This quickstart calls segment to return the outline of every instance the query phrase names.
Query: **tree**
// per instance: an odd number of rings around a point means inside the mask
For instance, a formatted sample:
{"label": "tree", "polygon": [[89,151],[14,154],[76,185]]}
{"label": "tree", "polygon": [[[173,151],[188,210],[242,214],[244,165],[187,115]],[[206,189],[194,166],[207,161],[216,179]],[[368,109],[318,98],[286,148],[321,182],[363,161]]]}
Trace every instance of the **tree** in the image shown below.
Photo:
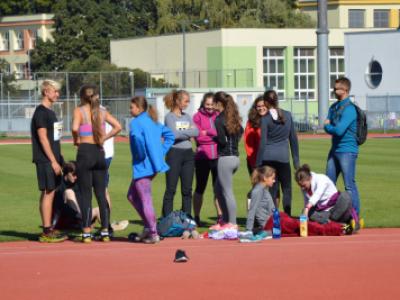
{"label": "tree", "polygon": [[44,13],[48,13],[52,11],[55,1],[47,0],[2,0],[0,3],[0,16],[9,15],[22,15],[27,14]]}
{"label": "tree", "polygon": [[14,74],[8,72],[8,62],[3,59],[0,59],[0,97],[4,97],[7,93],[15,93],[17,89],[16,83],[15,81],[16,79]]}
{"label": "tree", "polygon": [[[59,0],[54,6],[55,19],[54,46],[50,46],[50,42],[42,43],[38,43],[37,47],[32,54],[32,65],[35,71],[54,70],[65,70],[69,62],[76,60],[83,62],[93,55],[101,59],[109,60],[109,43],[111,38],[121,38],[138,35],[139,31],[141,36],[146,33],[147,29],[152,26],[151,17],[144,19],[137,17],[142,11],[138,8],[139,1],[122,1],[121,3],[108,0]],[[147,4],[146,9],[151,9]]]}

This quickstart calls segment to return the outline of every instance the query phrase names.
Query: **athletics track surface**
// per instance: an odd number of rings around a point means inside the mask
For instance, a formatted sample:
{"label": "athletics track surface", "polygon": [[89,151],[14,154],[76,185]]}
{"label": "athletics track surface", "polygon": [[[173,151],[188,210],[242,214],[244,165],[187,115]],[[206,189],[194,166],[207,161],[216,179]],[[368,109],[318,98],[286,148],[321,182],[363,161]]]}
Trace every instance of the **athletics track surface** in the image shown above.
{"label": "athletics track surface", "polygon": [[[61,244],[41,244],[37,242],[20,242],[0,243],[0,299],[8,299],[150,299],[357,299],[400,299],[400,229],[364,229],[358,235],[338,237],[283,238],[279,240],[267,240],[260,243],[241,244],[236,241],[228,241],[167,239],[156,245],[133,244],[123,240],[107,243],[93,242],[87,245],[68,241]],[[188,263],[173,263],[174,252],[179,248],[184,249],[190,258]]]}

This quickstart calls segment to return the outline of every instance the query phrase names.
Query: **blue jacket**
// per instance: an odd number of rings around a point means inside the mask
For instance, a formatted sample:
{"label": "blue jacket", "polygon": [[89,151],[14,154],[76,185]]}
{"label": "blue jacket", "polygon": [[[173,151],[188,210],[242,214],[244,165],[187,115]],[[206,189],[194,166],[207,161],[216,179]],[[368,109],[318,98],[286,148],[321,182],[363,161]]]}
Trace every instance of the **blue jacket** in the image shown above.
{"label": "blue jacket", "polygon": [[355,107],[351,103],[350,97],[340,101],[338,101],[331,105],[328,114],[328,119],[330,120],[330,124],[325,125],[324,128],[326,132],[332,135],[332,146],[331,151],[336,152],[342,152],[358,153],[358,146],[356,138],[357,120],[357,113]]}
{"label": "blue jacket", "polygon": [[160,172],[165,172],[169,170],[169,167],[163,158],[173,144],[175,139],[172,131],[167,127],[159,123],[153,121],[145,111],[130,122],[130,145],[132,157],[132,165],[133,169],[132,178],[135,179],[152,176]]}

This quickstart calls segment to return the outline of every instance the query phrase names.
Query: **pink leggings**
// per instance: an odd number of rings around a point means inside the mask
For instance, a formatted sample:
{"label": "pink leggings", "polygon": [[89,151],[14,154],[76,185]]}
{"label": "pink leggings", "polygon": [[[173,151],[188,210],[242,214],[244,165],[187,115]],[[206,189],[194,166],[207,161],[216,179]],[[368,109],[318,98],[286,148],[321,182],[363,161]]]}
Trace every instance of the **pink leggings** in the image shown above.
{"label": "pink leggings", "polygon": [[127,197],[129,201],[134,207],[142,219],[144,224],[144,228],[149,229],[151,235],[157,235],[156,222],[156,218],[152,201],[151,188],[151,177],[146,177],[135,180],[133,179],[129,188]]}

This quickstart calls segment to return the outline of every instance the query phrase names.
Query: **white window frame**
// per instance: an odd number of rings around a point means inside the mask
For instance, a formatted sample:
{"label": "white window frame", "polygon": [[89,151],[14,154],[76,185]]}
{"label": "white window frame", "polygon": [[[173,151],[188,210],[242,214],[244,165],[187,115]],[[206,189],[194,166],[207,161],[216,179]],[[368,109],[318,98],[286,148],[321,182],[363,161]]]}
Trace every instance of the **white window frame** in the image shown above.
{"label": "white window frame", "polygon": [[[329,70],[330,90],[330,100],[335,100],[335,97],[333,92],[334,84],[330,79],[334,76],[336,80],[337,78],[345,76],[345,69],[341,71],[339,70],[340,62],[341,60],[343,63],[344,68],[345,68],[344,61],[345,58],[344,53],[344,48],[342,47],[331,47],[329,50]],[[338,53],[333,54],[331,53],[335,50],[341,50],[343,54],[336,54]],[[335,70],[331,70],[331,65],[332,61],[336,66]]]}
{"label": "white window frame", "polygon": [[15,63],[14,68],[15,66],[15,78],[18,79],[24,79],[25,77],[26,65],[23,63]]}
{"label": "white window frame", "polygon": [[[294,90],[295,98],[297,101],[301,100],[305,100],[305,98],[301,97],[301,94],[305,93],[308,101],[316,101],[316,56],[315,51],[316,53],[316,48],[306,47],[294,47],[294,86],[295,84]],[[306,77],[306,88],[301,88],[301,79],[302,75]],[[312,50],[313,54],[312,56],[308,55],[301,55],[302,50]],[[305,61],[306,71],[304,72],[301,71],[300,64],[301,61]],[[314,87],[310,89],[310,83],[309,78],[310,76],[314,78]],[[314,70],[309,70],[309,61],[313,61]],[[311,92],[315,96],[310,97]],[[296,67],[296,60],[297,62],[297,70]],[[297,79],[297,87],[296,84],[296,77]]]}
{"label": "white window frame", "polygon": [[[264,87],[273,88],[277,92],[279,99],[284,100],[285,98],[285,53],[286,49],[283,47],[263,47],[263,83]],[[269,70],[270,62],[274,61],[276,70],[273,72]],[[281,55],[272,54],[272,50],[278,50],[283,51]],[[283,79],[283,86],[278,86],[280,77]],[[281,61],[283,68],[282,72],[280,72],[278,66]],[[275,80],[275,85],[271,85],[271,79]],[[267,86],[264,85],[266,80]],[[266,69],[264,68],[265,64],[267,67]]]}
{"label": "white window frame", "polygon": [[1,32],[0,33],[0,51],[9,51],[10,47],[10,36],[8,31],[3,31]]}
{"label": "white window frame", "polygon": [[[348,12],[348,27],[351,28],[364,28],[365,26],[365,10],[363,9],[349,9]],[[362,24],[359,24],[359,19],[354,19],[355,16],[353,15],[352,17],[352,13],[362,13]],[[352,21],[357,21],[356,24],[352,24],[351,25]]]}
{"label": "white window frame", "polygon": [[15,50],[23,50],[24,48],[24,31],[22,30],[17,30],[19,31],[15,31],[14,36],[15,36],[14,49]]}

